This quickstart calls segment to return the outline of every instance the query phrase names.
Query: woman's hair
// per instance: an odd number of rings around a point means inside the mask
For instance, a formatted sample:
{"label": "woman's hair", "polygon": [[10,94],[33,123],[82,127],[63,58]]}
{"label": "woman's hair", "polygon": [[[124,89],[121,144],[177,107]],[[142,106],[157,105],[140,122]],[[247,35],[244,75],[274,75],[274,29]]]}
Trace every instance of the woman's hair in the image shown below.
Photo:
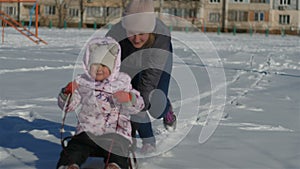
{"label": "woman's hair", "polygon": [[143,46],[143,48],[148,48],[152,47],[155,41],[155,37],[154,33],[149,33],[149,37],[147,41]]}

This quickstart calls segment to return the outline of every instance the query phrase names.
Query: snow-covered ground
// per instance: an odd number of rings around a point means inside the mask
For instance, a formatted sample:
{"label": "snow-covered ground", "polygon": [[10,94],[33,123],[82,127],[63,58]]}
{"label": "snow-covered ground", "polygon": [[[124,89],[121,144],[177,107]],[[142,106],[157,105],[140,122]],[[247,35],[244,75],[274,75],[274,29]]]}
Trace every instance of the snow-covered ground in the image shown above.
{"label": "snow-covered ground", "polygon": [[[165,168],[180,169],[187,168],[210,169],[221,168],[250,169],[300,169],[300,39],[296,36],[286,36],[270,35],[266,37],[262,34],[255,34],[251,37],[247,34],[239,34],[235,36],[229,34],[172,32],[175,57],[169,95],[179,119],[176,132],[164,132],[161,121],[155,121],[154,126],[158,141],[158,151],[150,157],[139,159],[141,168]],[[82,30],[72,29],[64,30],[41,28],[39,34],[49,45],[36,45],[10,28],[5,29],[5,43],[0,45],[0,168],[7,169],[51,169],[55,167],[61,149],[60,142],[61,113],[56,104],[56,97],[61,88],[73,78],[74,65],[85,42],[92,36],[95,31],[91,29]],[[74,130],[76,119],[73,113],[68,114],[66,131]],[[100,34],[105,34],[107,30],[101,30]]]}

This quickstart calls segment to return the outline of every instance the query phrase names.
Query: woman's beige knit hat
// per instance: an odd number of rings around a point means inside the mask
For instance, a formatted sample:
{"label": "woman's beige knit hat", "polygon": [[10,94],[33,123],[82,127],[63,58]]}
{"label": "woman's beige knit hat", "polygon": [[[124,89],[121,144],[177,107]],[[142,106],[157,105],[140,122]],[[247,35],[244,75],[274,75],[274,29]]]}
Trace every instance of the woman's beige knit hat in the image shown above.
{"label": "woman's beige knit hat", "polygon": [[153,0],[132,0],[127,6],[124,12],[122,20],[122,26],[128,31],[136,33],[149,33],[153,32],[155,27],[156,21],[156,17],[154,11],[154,7]]}

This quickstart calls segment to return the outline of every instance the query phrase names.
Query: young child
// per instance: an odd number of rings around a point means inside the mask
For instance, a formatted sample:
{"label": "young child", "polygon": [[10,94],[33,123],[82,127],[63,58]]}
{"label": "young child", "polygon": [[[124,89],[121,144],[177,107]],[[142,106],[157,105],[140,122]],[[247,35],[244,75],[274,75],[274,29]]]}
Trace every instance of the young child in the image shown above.
{"label": "young child", "polygon": [[[62,110],[66,103],[66,112],[75,111],[77,115],[78,119],[76,134],[68,143],[67,147],[61,152],[59,160],[57,164],[57,169],[78,169],[92,153],[105,158],[104,160],[106,169],[128,168],[128,148],[132,141],[131,132],[130,115],[139,113],[144,107],[144,102],[138,91],[134,90],[130,84],[131,78],[125,73],[119,72],[121,60],[120,51],[120,47],[118,43],[110,37],[104,38],[94,38],[88,43],[83,60],[85,73],[78,76],[74,81],[69,83],[60,93],[58,97],[58,105]],[[68,102],[68,96],[71,96]]]}

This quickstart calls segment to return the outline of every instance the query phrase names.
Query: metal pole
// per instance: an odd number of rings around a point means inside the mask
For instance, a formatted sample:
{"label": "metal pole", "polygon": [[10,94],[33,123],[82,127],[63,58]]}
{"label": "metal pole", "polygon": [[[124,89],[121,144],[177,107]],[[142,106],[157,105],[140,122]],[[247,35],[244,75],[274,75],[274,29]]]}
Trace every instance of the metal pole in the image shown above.
{"label": "metal pole", "polygon": [[36,16],[35,20],[36,34],[35,32],[37,38],[38,36],[38,10],[39,12],[38,7],[38,1],[36,1],[36,11],[35,9]]}
{"label": "metal pole", "polygon": [[2,44],[4,44],[4,25],[5,27],[3,20],[2,23],[2,29],[3,27],[2,32]]}

